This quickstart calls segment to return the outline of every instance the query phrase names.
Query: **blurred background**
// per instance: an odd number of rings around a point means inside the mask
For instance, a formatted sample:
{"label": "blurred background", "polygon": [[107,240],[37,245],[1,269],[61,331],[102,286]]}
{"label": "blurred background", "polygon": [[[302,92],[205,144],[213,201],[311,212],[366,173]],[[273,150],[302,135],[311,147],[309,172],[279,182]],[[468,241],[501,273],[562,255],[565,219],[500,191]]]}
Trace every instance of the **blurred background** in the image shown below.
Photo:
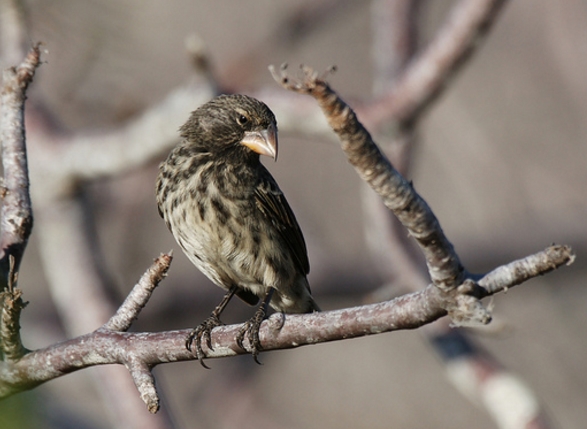
{"label": "blurred background", "polygon": [[[498,329],[474,338],[526,382],[540,399],[555,427],[582,428],[587,420],[587,373],[584,368],[587,351],[587,323],[584,252],[587,235],[587,2],[576,1],[519,0],[506,5],[486,41],[424,117],[417,131],[418,142],[412,153],[410,179],[435,212],[468,271],[483,272],[556,243],[572,245],[578,256],[574,264],[493,298]],[[31,41],[42,41],[47,52],[28,99],[43,99],[66,133],[100,133],[126,122],[194,77],[193,67],[185,46],[185,38],[195,33],[205,44],[215,77],[226,88],[243,92],[279,89],[267,69],[268,64],[308,64],[321,71],[334,63],[339,69],[330,84],[352,105],[373,96],[372,8],[370,2],[342,1],[197,1],[27,0]],[[209,372],[195,362],[162,365],[154,370],[163,397],[162,407],[171,414],[177,428],[439,427],[486,429],[496,426],[485,411],[463,398],[446,378],[445,369],[418,331],[407,331],[262,354],[260,367],[248,356],[208,361]],[[313,293],[324,310],[356,305],[385,281],[365,244],[360,180],[334,141],[300,132],[281,132],[279,163],[265,162],[288,197],[308,242]],[[97,240],[117,303],[121,301],[157,254],[173,248],[175,257],[169,275],[134,325],[134,330],[157,331],[193,327],[202,322],[223,295],[187,261],[156,212],[154,187],[159,159],[118,176],[93,182],[84,188],[97,226]],[[97,429],[113,427],[91,376],[93,368],[66,376],[0,403],[6,427],[32,427]],[[21,270],[20,285],[30,303],[22,315],[24,344],[33,350],[68,338],[52,301],[34,233]],[[417,19],[423,47],[433,38],[454,2],[424,2]],[[235,300],[223,315],[226,324],[248,320],[253,309]],[[15,426],[7,411],[24,419]]]}

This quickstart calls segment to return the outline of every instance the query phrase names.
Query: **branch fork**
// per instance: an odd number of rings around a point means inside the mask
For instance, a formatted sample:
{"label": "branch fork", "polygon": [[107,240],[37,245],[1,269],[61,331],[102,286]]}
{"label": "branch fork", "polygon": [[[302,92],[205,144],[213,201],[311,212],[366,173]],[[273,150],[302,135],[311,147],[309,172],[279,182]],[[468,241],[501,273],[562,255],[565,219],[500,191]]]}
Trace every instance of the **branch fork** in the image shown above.
{"label": "branch fork", "polygon": [[[458,326],[490,323],[491,315],[479,300],[574,261],[574,254],[569,246],[551,246],[542,251],[498,268],[484,275],[473,275],[466,271],[432,211],[407,180],[400,175],[379,149],[352,109],[331,89],[325,79],[333,69],[322,75],[307,67],[302,67],[302,77],[298,80],[290,78],[283,66],[279,72],[271,70],[277,81],[288,90],[311,95],[317,100],[334,132],[338,135],[343,150],[358,173],[376,192],[414,238],[425,256],[432,284],[420,291],[402,296],[390,301],[339,310],[302,315],[273,316],[263,322],[259,333],[264,350],[283,349],[404,329],[414,329],[448,314]],[[93,332],[41,350],[27,351],[19,341],[18,316],[24,306],[20,291],[14,287],[19,260],[24,250],[30,229],[6,229],[3,216],[2,248],[4,261],[12,261],[3,276],[8,287],[2,296],[3,304],[0,332],[4,359],[0,363],[0,398],[31,388],[64,374],[90,366],[115,363],[125,365],[149,411],[156,412],[160,405],[151,369],[161,363],[197,359],[184,346],[189,330],[154,333],[135,333],[127,332],[168,271],[172,258],[172,254],[163,254],[151,265],[113,316],[100,328]],[[24,180],[23,186],[16,188],[5,180],[6,193],[2,211],[16,207],[10,201],[15,188],[22,190],[16,208],[28,208],[25,214],[31,218],[23,125],[21,120],[17,153],[16,176]],[[214,349],[205,349],[207,358],[245,353],[234,343],[240,325],[216,327],[210,335]],[[14,171],[14,165],[5,163],[5,171]],[[11,259],[6,256],[16,248],[18,252]],[[12,148],[3,136],[3,148]],[[22,113],[23,92],[18,110]],[[22,76],[30,76],[24,66]],[[31,65],[36,62],[32,54]]]}

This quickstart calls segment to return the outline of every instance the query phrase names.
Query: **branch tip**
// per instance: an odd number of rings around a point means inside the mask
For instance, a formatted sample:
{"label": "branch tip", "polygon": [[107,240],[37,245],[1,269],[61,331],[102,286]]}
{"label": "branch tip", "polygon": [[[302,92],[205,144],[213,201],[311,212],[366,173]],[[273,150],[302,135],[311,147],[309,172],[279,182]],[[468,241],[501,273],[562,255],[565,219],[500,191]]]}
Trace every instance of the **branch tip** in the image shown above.
{"label": "branch tip", "polygon": [[41,42],[38,42],[32,46],[24,60],[20,65],[14,68],[18,81],[19,86],[26,89],[27,85],[32,81],[36,68],[39,66],[40,62],[41,51],[40,50]]}
{"label": "branch tip", "polygon": [[278,73],[274,66],[270,66],[269,69],[275,81],[288,90],[300,93],[311,93],[318,88],[327,88],[328,86],[326,78],[336,70],[336,66],[330,66],[324,73],[319,73],[307,65],[301,64],[299,68],[300,72],[299,76],[295,78],[290,77],[287,72],[288,64],[283,62]]}
{"label": "branch tip", "polygon": [[139,392],[141,398],[146,405],[149,412],[155,414],[159,410],[160,404],[155,384],[155,381],[150,367],[144,361],[136,361],[128,365],[129,372],[137,389]]}
{"label": "branch tip", "polygon": [[436,217],[424,199],[416,192],[414,188],[393,166],[387,157],[383,154],[353,110],[328,84],[324,78],[336,68],[330,67],[326,73],[320,74],[307,65],[301,66],[302,76],[298,79],[283,83],[287,73],[283,67],[279,76],[274,76],[284,88],[295,92],[308,94],[315,98],[331,128],[338,136],[342,149],[345,153],[350,164],[354,166],[359,175],[381,198],[386,207],[391,210],[401,223],[416,240],[423,251],[433,283],[443,291],[448,291],[455,288],[465,280],[464,269],[452,245],[442,230]]}
{"label": "branch tip", "polygon": [[122,332],[126,332],[137,318],[141,310],[145,307],[153,292],[159,284],[167,275],[172,259],[171,252],[159,255],[141,277],[117,311],[102,328],[108,330]]}

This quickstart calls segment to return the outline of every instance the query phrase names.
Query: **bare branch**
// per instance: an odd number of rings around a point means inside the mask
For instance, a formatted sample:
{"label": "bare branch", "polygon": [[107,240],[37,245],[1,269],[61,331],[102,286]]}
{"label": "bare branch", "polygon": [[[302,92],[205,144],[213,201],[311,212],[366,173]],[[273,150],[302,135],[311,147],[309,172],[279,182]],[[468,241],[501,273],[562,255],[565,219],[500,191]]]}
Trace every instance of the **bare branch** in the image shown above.
{"label": "bare branch", "polygon": [[[428,283],[425,264],[421,253],[412,240],[405,234],[405,230],[399,221],[382,203],[380,198],[364,186],[361,195],[364,218],[363,222],[366,241],[373,259],[377,262],[376,268],[387,280],[385,286],[366,297],[365,302],[376,302],[390,299],[401,290],[418,291]],[[371,5],[371,23],[373,38],[373,61],[374,71],[372,91],[375,97],[392,88],[398,76],[403,72],[415,53],[418,33],[417,17],[422,2],[418,0],[374,0]],[[412,150],[416,140],[414,128],[406,126],[401,128],[383,129],[379,131],[380,147],[399,173],[407,177]]]}
{"label": "bare branch", "polygon": [[483,406],[493,418],[499,428],[522,428],[545,429],[551,427],[537,398],[530,388],[524,381],[498,363],[495,358],[469,340],[464,334],[462,330],[450,330],[430,337],[431,343],[439,353],[446,366],[448,378],[462,394],[466,398],[474,404]]}
{"label": "bare branch", "polygon": [[127,367],[140,395],[141,398],[146,405],[149,411],[154,414],[159,410],[159,398],[156,390],[154,378],[150,367],[139,360],[133,360],[131,363],[127,364]]}
{"label": "bare branch", "polygon": [[376,96],[391,89],[397,77],[414,54],[417,44],[416,34],[417,30],[416,20],[421,4],[421,0],[373,0],[371,4],[371,23],[373,38],[372,56],[374,69],[373,84],[373,94]]}
{"label": "bare branch", "polygon": [[381,99],[363,106],[358,110],[359,114],[369,126],[376,126],[389,119],[399,122],[412,122],[438,96],[451,78],[467,58],[481,42],[493,23],[505,0],[461,0],[454,8],[446,22],[428,48],[406,68],[402,76],[396,80],[393,88]]}
{"label": "bare branch", "polygon": [[575,256],[570,246],[566,245],[553,245],[543,251],[527,257],[499,267],[485,275],[477,283],[486,290],[490,294],[506,290],[513,285],[519,284],[531,278],[539,275],[543,275],[559,267],[564,264],[569,265],[574,262]]}
{"label": "bare branch", "polygon": [[[107,322],[116,311],[114,301],[108,292],[111,283],[108,272],[95,248],[96,238],[88,214],[84,199],[78,196],[52,200],[45,204],[37,211],[40,254],[46,267],[53,267],[46,271],[51,286],[50,291],[68,334],[74,336],[90,332]],[[139,413],[143,403],[136,397],[136,381],[129,377],[121,377],[119,372],[112,368],[104,367],[92,373],[97,387],[104,397],[105,402],[118,427],[134,427],[167,428],[172,426],[166,415],[159,413],[157,418],[149,419],[149,424],[139,424],[143,419]],[[120,357],[121,349],[128,346],[120,343],[113,346],[111,353],[121,358],[118,362],[126,366],[133,356]],[[57,361],[61,358],[57,352],[48,359]],[[82,359],[72,351],[72,359]],[[121,317],[123,325],[126,317],[133,318],[127,314]],[[90,349],[85,351],[91,355],[95,352]],[[106,330],[102,328],[103,332],[115,332]]]}
{"label": "bare branch", "polygon": [[[494,271],[488,275],[488,280],[481,278],[477,284],[492,284],[489,290],[472,283],[446,293],[431,284],[422,291],[399,297],[391,301],[345,309],[301,315],[289,315],[275,314],[262,323],[259,334],[264,350],[284,349],[393,331],[418,328],[446,315],[461,296],[480,299],[519,284],[531,275],[539,275],[572,261],[574,256],[568,246],[554,246],[527,258],[509,264],[507,272],[516,272],[515,267],[524,266],[537,259],[541,261],[532,272],[521,272],[519,276],[512,275],[501,276]],[[101,328],[91,333],[41,350],[30,352],[16,362],[0,362],[0,398],[28,389],[65,374],[91,366],[117,363],[125,365],[130,369],[136,385],[140,387],[141,394],[150,409],[155,409],[157,402],[149,369],[158,364],[197,359],[194,355],[185,348],[185,339],[191,329],[155,333],[134,333],[114,331]],[[229,356],[246,353],[236,345],[235,339],[240,329],[240,325],[216,327],[211,333],[212,349],[204,348],[208,358]]]}
{"label": "bare branch", "polygon": [[21,299],[22,293],[21,289],[17,289],[12,292],[0,292],[0,304],[1,312],[0,329],[1,351],[5,361],[18,361],[27,351],[22,344],[20,333],[20,314],[26,303]]}
{"label": "bare branch", "polygon": [[424,200],[420,197],[411,184],[397,172],[373,141],[369,133],[358,120],[352,109],[328,86],[327,82],[311,69],[304,67],[301,81],[290,80],[282,66],[281,75],[272,70],[275,79],[287,89],[297,92],[310,94],[317,100],[330,125],[341,141],[342,148],[362,179],[366,181],[381,197],[384,203],[395,215],[417,241],[423,250],[433,283],[444,290],[450,290],[463,282],[464,270],[451,244],[446,237],[432,211]]}
{"label": "bare branch", "polygon": [[24,127],[24,107],[26,90],[31,81],[40,62],[39,44],[32,48],[23,62],[17,67],[13,67],[4,71],[2,85],[0,121],[0,141],[2,145],[3,181],[1,192],[2,201],[0,225],[0,271],[1,307],[0,326],[1,352],[7,361],[16,361],[24,355],[26,350],[22,344],[20,334],[20,314],[25,305],[21,297],[22,292],[16,288],[19,267],[32,229],[33,219],[29,188],[28,168]]}
{"label": "bare branch", "polygon": [[115,331],[127,331],[130,327],[133,321],[136,320],[140,312],[147,303],[155,289],[167,274],[172,258],[172,252],[160,255],[143,275],[114,315],[102,328]]}
{"label": "bare branch", "polygon": [[[142,165],[160,155],[170,148],[177,141],[177,131],[183,119],[197,106],[214,95],[209,86],[194,83],[174,90],[160,103],[152,107],[133,120],[119,128],[106,132],[90,134],[77,134],[73,136],[58,136],[53,129],[43,129],[44,136],[52,136],[52,140],[60,143],[44,149],[44,158],[38,167],[42,174],[51,178],[52,187],[60,179],[61,189],[49,191],[51,195],[70,191],[72,181],[87,180],[119,174]],[[48,156],[55,162],[45,162]]]}
{"label": "bare branch", "polygon": [[[473,342],[463,330],[450,329],[449,322],[444,319],[426,327],[424,331],[426,337],[445,364],[450,381],[462,392],[464,397],[478,405],[484,406],[500,427],[532,428],[536,429],[550,427],[537,397],[522,380],[499,363],[495,356]],[[407,65],[414,58],[417,35],[414,12],[419,6],[418,1],[408,0],[374,0],[372,4],[373,50],[374,76],[373,93],[376,98],[386,91],[389,97],[398,92],[413,90],[415,85],[399,88],[395,85],[413,81],[424,83],[423,75],[417,76],[402,75]],[[363,192],[364,222],[367,241],[379,268],[389,281],[368,297],[369,302],[387,300],[397,295],[400,290],[419,290],[426,284],[425,267],[420,261],[421,252],[416,252],[398,221],[372,192]],[[413,147],[416,141],[414,130],[420,113],[434,100],[434,86],[428,88],[428,96],[420,99],[424,107],[414,110],[414,117],[402,118],[388,117],[393,126],[379,127],[381,147],[399,172],[406,177],[408,171]],[[460,55],[449,57],[434,69],[437,74],[428,78],[437,85],[442,85],[443,80],[449,80],[471,55],[465,58]],[[468,38],[460,40],[453,38],[452,48],[454,53],[468,43]],[[424,65],[427,52],[429,61],[434,50],[430,49],[414,61]],[[461,18],[470,20],[483,21],[472,14],[460,14]],[[452,34],[458,26],[446,26]],[[419,68],[412,66],[409,70],[419,72]],[[369,123],[370,117],[363,116],[365,122]]]}
{"label": "bare branch", "polygon": [[0,65],[0,69],[19,63],[26,54],[29,44],[27,33],[26,16],[24,2],[20,0],[0,0],[0,54],[1,52]]}
{"label": "bare branch", "polygon": [[20,314],[26,304],[22,299],[22,290],[15,288],[18,274],[15,271],[15,257],[9,254],[9,262],[10,266],[7,291],[0,292],[0,306],[1,310],[0,323],[0,336],[1,352],[5,360],[11,361],[15,361],[19,359],[27,352],[22,343],[20,335]]}
{"label": "bare branch", "polygon": [[40,61],[40,52],[39,45],[35,45],[31,50],[21,65],[16,68],[9,68],[4,71],[1,100],[2,109],[0,120],[0,140],[2,144],[2,159],[4,174],[2,193],[3,199],[0,223],[1,233],[0,246],[3,274],[1,279],[5,287],[9,270],[8,255],[13,255],[15,259],[15,271],[18,271],[21,259],[27,244],[32,227],[33,220],[29,189],[28,169],[24,128],[24,112],[25,92],[32,79]]}

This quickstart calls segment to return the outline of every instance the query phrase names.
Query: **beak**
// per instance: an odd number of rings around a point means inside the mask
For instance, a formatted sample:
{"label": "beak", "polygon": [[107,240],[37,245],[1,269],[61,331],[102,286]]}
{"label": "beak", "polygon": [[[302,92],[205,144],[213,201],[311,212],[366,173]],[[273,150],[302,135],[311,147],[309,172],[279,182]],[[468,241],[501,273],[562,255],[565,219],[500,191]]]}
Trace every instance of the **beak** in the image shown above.
{"label": "beak", "polygon": [[251,131],[245,132],[244,138],[242,139],[241,144],[247,147],[258,154],[268,156],[272,158],[276,161],[277,159],[278,146],[277,131],[275,124],[271,123],[266,130],[258,131]]}

